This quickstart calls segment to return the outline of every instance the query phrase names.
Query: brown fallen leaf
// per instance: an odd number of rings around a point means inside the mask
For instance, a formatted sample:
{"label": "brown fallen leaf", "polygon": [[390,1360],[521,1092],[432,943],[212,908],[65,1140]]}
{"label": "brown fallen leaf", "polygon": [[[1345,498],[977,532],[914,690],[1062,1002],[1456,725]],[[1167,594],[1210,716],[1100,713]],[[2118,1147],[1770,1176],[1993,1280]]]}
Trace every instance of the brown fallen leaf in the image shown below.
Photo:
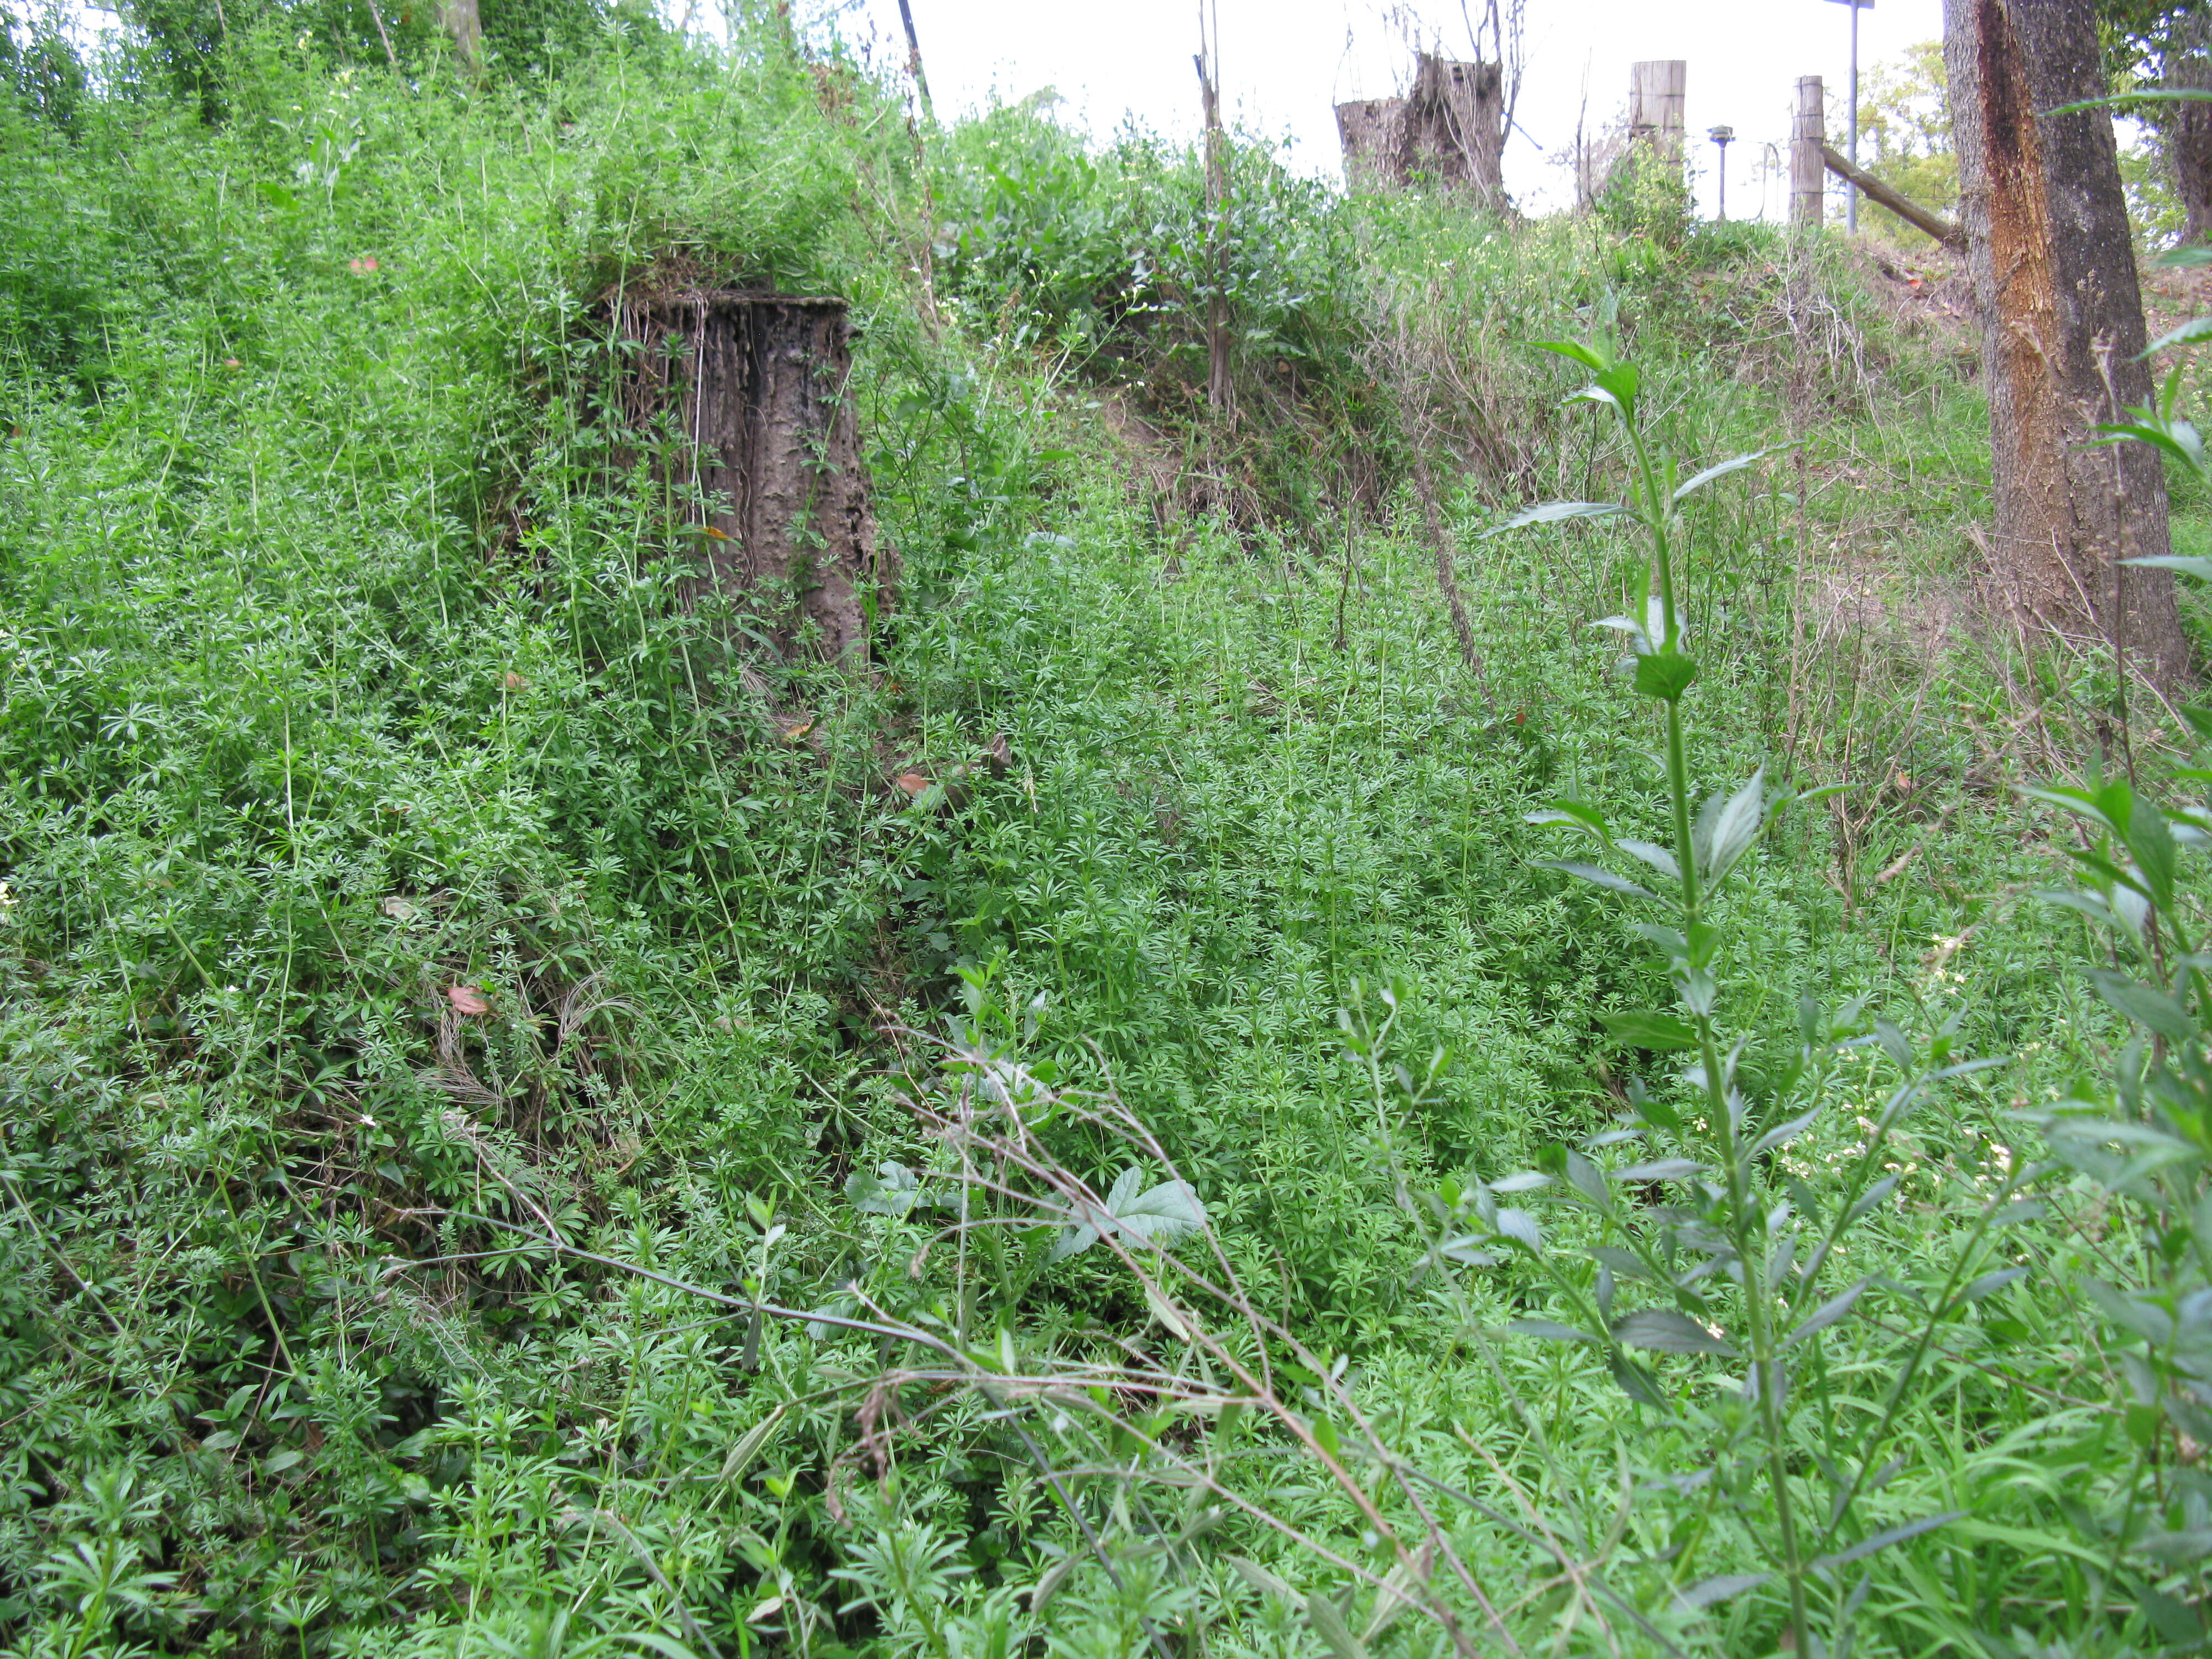
{"label": "brown fallen leaf", "polygon": [[814,730],[815,721],[808,720],[790,726],[783,730],[782,735],[785,741],[797,744]]}
{"label": "brown fallen leaf", "polygon": [[931,787],[931,781],[919,773],[907,772],[897,775],[894,781],[896,786],[910,798],[918,798]]}
{"label": "brown fallen leaf", "polygon": [[418,906],[407,898],[392,895],[382,901],[380,908],[386,916],[397,921],[404,921],[411,919],[419,913]]}
{"label": "brown fallen leaf", "polygon": [[518,691],[527,690],[531,684],[526,678],[517,672],[510,671],[504,675],[502,684],[507,691]]}
{"label": "brown fallen leaf", "polygon": [[490,1007],[477,987],[457,984],[448,988],[446,994],[453,1009],[463,1016],[483,1016],[490,1013]]}

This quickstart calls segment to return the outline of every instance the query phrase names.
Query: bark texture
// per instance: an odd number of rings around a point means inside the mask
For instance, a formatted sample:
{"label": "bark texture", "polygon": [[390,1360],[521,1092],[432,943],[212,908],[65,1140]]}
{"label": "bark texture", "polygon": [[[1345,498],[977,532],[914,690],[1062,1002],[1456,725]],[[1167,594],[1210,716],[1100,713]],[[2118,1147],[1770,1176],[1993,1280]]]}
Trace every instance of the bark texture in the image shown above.
{"label": "bark texture", "polygon": [[707,572],[687,586],[687,601],[716,591],[756,617],[782,654],[862,665],[869,659],[868,611],[889,609],[896,571],[878,540],[848,389],[850,365],[846,304],[841,300],[716,293],[622,301],[613,319],[628,360],[622,402],[634,426],[642,428],[671,412],[680,413],[683,439],[663,469],[687,529],[700,538]]}
{"label": "bark texture", "polygon": [[1504,205],[1504,82],[1500,64],[1460,62],[1425,52],[1417,54],[1413,84],[1407,97],[1341,103],[1335,108],[1347,182],[1358,189],[1388,190],[1405,188],[1417,175],[1444,187],[1472,191],[1493,206]]}
{"label": "bark texture", "polygon": [[[2191,101],[2145,106],[2143,112],[2157,134],[2172,183],[2185,212],[2182,242],[2198,245],[2212,239],[2212,102]],[[2166,89],[2212,91],[2212,9],[2202,8],[2177,22],[2167,45],[2160,87]]]}
{"label": "bark texture", "polygon": [[2187,669],[2171,572],[2124,568],[2118,561],[2169,551],[2166,494],[2160,458],[2145,445],[2091,446],[2094,427],[2152,395],[2148,367],[2135,360],[2146,343],[2138,283],[2110,116],[2101,109],[2049,117],[2037,112],[2105,93],[2093,0],[1946,0],[1946,58],[1971,276],[1983,325],[1983,365],[1991,416],[1996,561],[2020,620],[2072,636],[2108,639],[2158,684],[2173,682]]}

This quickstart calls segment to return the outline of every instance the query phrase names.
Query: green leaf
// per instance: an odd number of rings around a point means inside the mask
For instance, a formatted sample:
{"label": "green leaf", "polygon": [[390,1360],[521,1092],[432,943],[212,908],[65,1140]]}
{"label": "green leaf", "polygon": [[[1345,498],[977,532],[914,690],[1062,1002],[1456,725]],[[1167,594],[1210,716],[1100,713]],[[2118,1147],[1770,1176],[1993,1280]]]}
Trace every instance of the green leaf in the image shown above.
{"label": "green leaf", "polygon": [[1571,341],[1536,342],[1536,349],[1566,357],[1594,371],[1602,371],[1610,366],[1612,360],[1592,345]]}
{"label": "green leaf", "polygon": [[1226,1563],[1248,1585],[1263,1595],[1273,1595],[1295,1604],[1304,1600],[1290,1583],[1264,1566],[1243,1556],[1229,1555],[1224,1558]]}
{"label": "green leaf", "polygon": [[2174,905],[2177,849],[2164,812],[2147,803],[2143,810],[2132,811],[2124,841],[2136,862],[2136,873],[2154,903],[2163,911],[2171,912]]}
{"label": "green leaf", "polygon": [[1675,1593],[1675,1604],[1678,1609],[1687,1612],[1698,1612],[1768,1583],[1771,1575],[1765,1573],[1717,1575]]}
{"label": "green leaf", "polygon": [[1693,1160],[1680,1158],[1662,1158],[1609,1170],[1611,1178],[1618,1182],[1668,1182],[1693,1179],[1703,1172],[1703,1166]]}
{"label": "green leaf", "polygon": [[1682,1354],[1711,1354],[1729,1356],[1736,1352],[1733,1345],[1680,1312],[1664,1309],[1646,1309],[1630,1313],[1614,1323],[1612,1334],[1623,1345],[1648,1351]]}
{"label": "green leaf", "polygon": [[1696,1030],[1677,1015],[1656,1011],[1639,1011],[1615,1013],[1601,1013],[1599,1018],[1612,1036],[1632,1046],[1661,1051],[1690,1048],[1698,1046],[1698,1039]]}
{"label": "green leaf", "polygon": [[1613,844],[1621,851],[1627,853],[1658,871],[1671,880],[1680,882],[1680,864],[1673,853],[1655,844],[1639,840],[1624,839]]}
{"label": "green leaf", "polygon": [[1367,1659],[1367,1650],[1352,1634],[1335,1601],[1316,1591],[1307,1597],[1306,1612],[1310,1622],[1335,1659]]}
{"label": "green leaf", "polygon": [[1866,1558],[1895,1544],[1917,1537],[1968,1515],[1968,1510],[1956,1510],[1927,1516],[1881,1530],[1844,1550],[1821,1556],[1809,1564],[1808,1571],[1831,1570]]}
{"label": "green leaf", "polygon": [[1143,1170],[1133,1164],[1120,1174],[1101,1206],[1078,1204],[1078,1219],[1063,1230],[1048,1258],[1055,1262],[1084,1252],[1103,1236],[1120,1236],[1158,1247],[1206,1224],[1206,1209],[1189,1182],[1179,1180],[1163,1182],[1141,1194],[1136,1190],[1143,1180]]}
{"label": "green leaf", "polygon": [[1678,651],[1669,650],[1637,658],[1633,685],[1639,694],[1671,702],[1679,699],[1696,679],[1699,669],[1695,661]]}
{"label": "green leaf", "polygon": [[1559,1322],[1543,1319],[1519,1319],[1509,1322],[1504,1328],[1513,1334],[1551,1340],[1575,1342],[1588,1342],[1596,1340],[1589,1333]]}
{"label": "green leaf", "polygon": [[919,1194],[919,1179],[912,1170],[896,1162],[885,1162],[873,1176],[865,1170],[857,1170],[849,1176],[845,1186],[846,1197],[856,1210],[899,1218],[909,1212]]}
{"label": "green leaf", "polygon": [[1524,509],[1504,522],[1483,532],[1486,538],[1498,535],[1528,525],[1619,515],[1626,510],[1621,503],[1564,501],[1544,503]]}
{"label": "green leaf", "polygon": [[1674,490],[1671,499],[1676,503],[1714,480],[1748,466],[1770,455],[1794,446],[1784,444],[1738,455],[1704,469]]}
{"label": "green leaf", "polygon": [[1836,1323],[1847,1316],[1871,1282],[1869,1279],[1863,1278],[1843,1291],[1826,1301],[1785,1337],[1782,1346],[1786,1348]]}
{"label": "green leaf", "polygon": [[1764,775],[1762,769],[1731,796],[1714,795],[1701,811],[1692,831],[1692,847],[1702,872],[1709,880],[1718,881],[1754,842],[1764,823]]}
{"label": "green leaf", "polygon": [[1545,860],[1534,861],[1534,867],[1555,869],[1577,877],[1595,885],[1631,896],[1655,900],[1658,896],[1637,884],[1596,866],[1580,861]]}
{"label": "green leaf", "polygon": [[2100,997],[2135,1023],[2172,1041],[2184,1042],[2196,1034],[2196,1026],[2182,1006],[2164,993],[2104,969],[2088,969],[2088,976]]}

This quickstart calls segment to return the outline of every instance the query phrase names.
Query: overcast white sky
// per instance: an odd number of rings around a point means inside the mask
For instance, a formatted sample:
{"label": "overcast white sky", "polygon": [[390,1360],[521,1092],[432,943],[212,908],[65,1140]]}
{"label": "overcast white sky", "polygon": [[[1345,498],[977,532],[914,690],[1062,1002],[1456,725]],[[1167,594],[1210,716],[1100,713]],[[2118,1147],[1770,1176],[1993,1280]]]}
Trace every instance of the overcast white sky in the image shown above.
{"label": "overcast white sky", "polygon": [[[1763,143],[1786,146],[1795,80],[1804,74],[1826,76],[1832,137],[1842,147],[1850,10],[1838,0],[1708,0],[1669,7],[1648,0],[1528,0],[1528,71],[1506,166],[1509,187],[1531,209],[1559,204],[1569,181],[1545,156],[1571,143],[1585,86],[1593,131],[1625,106],[1631,62],[1654,58],[1687,60],[1687,125],[1699,139],[1714,125],[1733,125],[1740,140],[1729,151],[1730,216],[1755,216],[1760,206]],[[1097,137],[1109,137],[1127,112],[1162,133],[1188,135],[1197,125],[1197,0],[1120,0],[1085,6],[1062,0],[910,0],[933,94],[943,117],[999,94],[1011,100],[1049,86]],[[1335,101],[1397,92],[1411,68],[1402,30],[1385,19],[1386,0],[1217,0],[1227,111],[1252,130],[1291,140],[1293,163],[1306,171],[1336,172]],[[1862,65],[1897,56],[1905,46],[1941,37],[1941,0],[1883,0],[1860,13]],[[836,25],[850,42],[904,58],[896,0],[846,0]],[[1469,56],[1457,0],[1419,0],[1432,35],[1453,55]],[[1770,216],[1784,213],[1785,179],[1765,191]],[[1713,148],[1700,142],[1698,158],[1709,175]]]}

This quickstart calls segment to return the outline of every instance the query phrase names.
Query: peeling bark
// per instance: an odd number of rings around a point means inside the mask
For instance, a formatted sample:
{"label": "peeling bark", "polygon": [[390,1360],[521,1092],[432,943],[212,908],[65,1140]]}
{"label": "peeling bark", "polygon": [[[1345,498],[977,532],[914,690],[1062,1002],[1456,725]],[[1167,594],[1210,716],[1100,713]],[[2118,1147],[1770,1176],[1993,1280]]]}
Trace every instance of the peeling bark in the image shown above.
{"label": "peeling bark", "polygon": [[2110,117],[2100,109],[2051,118],[2037,112],[2105,93],[2092,0],[1946,0],[1946,52],[1969,264],[1983,322],[1983,364],[1990,410],[1995,519],[1992,550],[2022,625],[2111,641],[2156,684],[2170,684],[2187,669],[2171,572],[2123,568],[2119,561],[2169,550],[2166,495],[2160,460],[2146,445],[2093,446],[2094,427],[2151,396],[2139,289]]}

